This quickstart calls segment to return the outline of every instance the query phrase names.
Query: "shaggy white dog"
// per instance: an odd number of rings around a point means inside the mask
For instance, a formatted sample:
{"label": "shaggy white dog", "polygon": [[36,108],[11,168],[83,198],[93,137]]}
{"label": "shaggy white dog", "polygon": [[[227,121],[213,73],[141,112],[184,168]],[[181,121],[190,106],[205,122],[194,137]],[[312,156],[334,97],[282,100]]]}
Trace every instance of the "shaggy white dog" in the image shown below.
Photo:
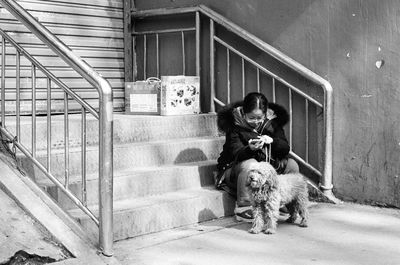
{"label": "shaggy white dog", "polygon": [[246,184],[251,188],[252,198],[253,215],[254,219],[250,233],[258,233],[262,231],[267,234],[272,234],[276,232],[277,222],[279,215],[279,208],[285,205],[289,212],[290,216],[287,221],[293,223],[296,221],[298,213],[302,217],[299,227],[307,227],[308,213],[308,198],[307,183],[303,175],[299,173],[278,175],[274,168],[268,162],[259,162],[254,169],[249,171],[247,182]]}

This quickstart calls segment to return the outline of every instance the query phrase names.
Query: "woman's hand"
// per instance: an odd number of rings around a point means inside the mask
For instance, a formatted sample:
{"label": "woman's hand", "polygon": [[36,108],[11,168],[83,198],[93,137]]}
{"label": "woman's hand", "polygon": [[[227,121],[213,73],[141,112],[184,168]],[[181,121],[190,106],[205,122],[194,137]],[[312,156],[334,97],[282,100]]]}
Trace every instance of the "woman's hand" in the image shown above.
{"label": "woman's hand", "polygon": [[263,136],[258,136],[258,140],[259,139],[265,144],[271,144],[273,142],[273,138],[272,138],[267,135],[261,135]]}
{"label": "woman's hand", "polygon": [[264,144],[264,142],[260,139],[250,139],[249,142],[249,148],[253,151],[257,150],[261,150],[263,148]]}

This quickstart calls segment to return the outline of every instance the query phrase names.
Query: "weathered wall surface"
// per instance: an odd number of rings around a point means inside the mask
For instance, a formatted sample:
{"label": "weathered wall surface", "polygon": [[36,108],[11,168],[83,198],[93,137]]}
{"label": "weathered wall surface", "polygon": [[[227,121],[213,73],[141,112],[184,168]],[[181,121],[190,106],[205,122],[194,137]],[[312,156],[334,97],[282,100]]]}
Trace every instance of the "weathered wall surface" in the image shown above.
{"label": "weathered wall surface", "polygon": [[400,57],[400,28],[400,6],[398,0],[339,0],[335,1],[319,0],[250,0],[246,1],[232,0],[193,0],[189,1],[177,0],[168,1],[154,0],[136,0],[136,8],[144,9],[204,4],[212,8],[247,30],[274,46],[331,82],[334,88],[335,109],[334,134],[334,183],[337,195],[348,200],[355,200],[361,202],[377,202],[400,207],[400,85],[399,81]]}

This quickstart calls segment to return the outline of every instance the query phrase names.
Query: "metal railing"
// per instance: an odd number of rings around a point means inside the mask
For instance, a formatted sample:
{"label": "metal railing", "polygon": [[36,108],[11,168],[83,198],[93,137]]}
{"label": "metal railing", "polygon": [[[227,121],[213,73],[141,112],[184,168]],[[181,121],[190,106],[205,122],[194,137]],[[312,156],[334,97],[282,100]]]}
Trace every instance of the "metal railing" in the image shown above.
{"label": "metal railing", "polygon": [[195,57],[196,65],[196,75],[199,76],[200,74],[200,16],[199,12],[196,12],[195,21],[195,27],[179,28],[175,29],[161,30],[143,31],[137,32],[132,32],[132,35],[137,36],[143,36],[143,80],[147,79],[147,36],[151,35],[155,35],[156,55],[156,77],[160,78],[160,69],[159,38],[160,34],[180,33],[182,54],[182,75],[186,75],[186,58],[185,37],[185,33],[190,32],[195,32],[196,44],[195,51],[196,49],[196,59]]}
{"label": "metal railing", "polygon": [[[220,45],[226,49],[226,66],[227,70],[226,83],[227,84],[226,91],[227,96],[226,103],[230,103],[231,95],[230,58],[233,53],[241,58],[241,66],[242,82],[241,86],[243,97],[245,94],[245,62],[256,68],[257,76],[257,91],[260,91],[260,75],[264,74],[270,77],[272,81],[272,87],[273,103],[276,99],[276,83],[278,82],[288,88],[289,100],[289,113],[291,118],[293,111],[293,92],[305,99],[306,122],[305,127],[306,142],[305,159],[302,158],[291,150],[290,153],[292,157],[320,177],[320,187],[324,194],[333,200],[336,200],[332,193],[332,154],[333,148],[332,144],[333,122],[333,90],[329,82],[260,39],[206,6],[202,5],[193,7],[163,9],[143,10],[132,10],[132,16],[137,19],[144,19],[150,17],[195,13],[196,28],[191,29],[196,31],[196,73],[200,76],[200,15],[205,16],[209,21],[209,40],[210,52],[209,56],[210,64],[209,68],[210,72],[210,111],[215,113],[215,104],[225,106],[224,102],[216,97],[216,83],[215,72],[216,44]],[[215,24],[231,32],[288,67],[307,79],[313,82],[322,88],[324,92],[324,102],[322,103],[305,93],[299,88],[277,75],[229,44],[216,34]],[[324,164],[323,173],[309,163],[309,126],[308,113],[310,104],[322,109],[324,114]],[[182,32],[182,37],[184,31],[189,29],[181,28],[171,30],[162,32],[134,32],[134,35],[151,34],[157,34],[171,32]],[[289,123],[290,130],[289,141],[292,146],[293,130],[292,118]],[[146,51],[146,41],[144,41],[144,65],[146,65],[147,56]],[[159,69],[159,53],[158,38],[157,39],[157,69]],[[146,66],[144,66],[144,76],[146,76]],[[159,70],[157,70],[157,75],[160,75]],[[183,53],[184,55],[184,47],[182,44]]]}
{"label": "metal railing", "polygon": [[[17,20],[23,24],[36,36],[94,87],[99,93],[99,110],[97,111],[75,93],[64,83],[49,71],[16,42],[5,32],[0,29],[2,54],[1,77],[1,132],[27,157],[61,190],[84,212],[99,226],[99,245],[104,255],[109,256],[113,254],[113,173],[113,105],[112,90],[110,84],[85,62],[76,55],[62,42],[13,0],[0,0],[0,4],[12,14]],[[86,195],[86,149],[87,145],[86,132],[86,125],[88,113],[98,120],[99,126],[99,216],[97,217],[88,209]],[[52,173],[51,166],[51,99],[52,82],[64,91],[64,160],[65,170],[64,183],[60,182]],[[82,191],[81,200],[69,190],[70,179],[69,172],[69,111],[68,102],[71,98],[81,105],[81,163]],[[31,63],[32,108],[31,112],[32,134],[31,151],[20,142],[21,129],[20,104],[20,61],[22,55]],[[38,162],[36,146],[36,128],[37,124],[36,111],[36,73],[39,69],[45,76],[47,80],[47,163]],[[6,55],[7,43],[16,50],[16,135],[12,134],[7,128],[5,116],[6,94]]]}

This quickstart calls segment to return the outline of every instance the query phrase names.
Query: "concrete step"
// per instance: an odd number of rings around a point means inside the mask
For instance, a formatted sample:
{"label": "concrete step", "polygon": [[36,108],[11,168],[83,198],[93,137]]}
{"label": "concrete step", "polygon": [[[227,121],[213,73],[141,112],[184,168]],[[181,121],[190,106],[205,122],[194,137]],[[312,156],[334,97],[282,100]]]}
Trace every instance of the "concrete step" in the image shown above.
{"label": "concrete step", "polygon": [[[114,202],[114,241],[151,233],[182,226],[210,220],[226,216],[233,215],[235,203],[234,199],[229,195],[212,187],[205,187],[207,188],[184,190],[168,193],[157,196],[151,196]],[[81,211],[77,209],[68,212],[90,233],[96,234],[99,228]],[[92,206],[92,211],[97,214],[97,209]]]}
{"label": "concrete step", "polygon": [[[136,115],[114,114],[114,144],[136,142],[176,139],[187,138],[211,136],[218,136],[218,131],[216,123],[216,114],[210,114],[189,115],[175,116],[150,116]],[[53,115],[51,123],[51,147],[55,149],[64,147],[64,115]],[[81,145],[81,114],[71,114],[69,117],[69,144],[71,148]],[[37,150],[42,150],[47,148],[47,129],[46,116],[37,117],[36,136],[36,146]],[[32,140],[31,118],[26,116],[21,118],[21,133],[20,140],[26,147],[30,149]],[[98,145],[98,121],[87,114],[87,145]],[[16,135],[15,118],[11,119],[7,116],[7,129]]]}
{"label": "concrete step", "polygon": [[[224,137],[198,137],[194,138],[188,138],[147,142],[120,144],[114,145],[114,172],[133,169],[139,167],[148,167],[164,165],[168,165],[217,159],[224,143]],[[64,160],[64,149],[57,149],[52,151],[51,156],[51,172],[64,183],[64,175],[65,171]],[[71,148],[69,154],[69,172],[70,176],[81,175],[81,148]],[[98,147],[92,146],[87,148],[86,156],[87,174],[98,172]],[[19,159],[24,170],[27,171],[28,175],[37,181],[46,178],[41,171],[36,168],[25,156],[20,156]],[[47,153],[44,149],[37,152],[37,159],[46,166]]]}
{"label": "concrete step", "polygon": [[[177,165],[172,165],[157,167],[137,168],[130,170],[116,172],[114,176],[114,201],[140,197],[158,195],[183,189],[194,189],[213,184],[213,171],[216,170],[216,161],[203,161],[199,162],[185,163]],[[62,208],[67,210],[77,208],[75,204],[65,196],[63,192],[56,187],[50,180],[41,180],[38,184],[52,196]],[[94,205],[98,203],[98,175],[89,175],[87,178],[87,201],[88,205]],[[82,183],[81,178],[73,178],[69,187],[70,191],[74,193],[78,198],[82,198]]]}

